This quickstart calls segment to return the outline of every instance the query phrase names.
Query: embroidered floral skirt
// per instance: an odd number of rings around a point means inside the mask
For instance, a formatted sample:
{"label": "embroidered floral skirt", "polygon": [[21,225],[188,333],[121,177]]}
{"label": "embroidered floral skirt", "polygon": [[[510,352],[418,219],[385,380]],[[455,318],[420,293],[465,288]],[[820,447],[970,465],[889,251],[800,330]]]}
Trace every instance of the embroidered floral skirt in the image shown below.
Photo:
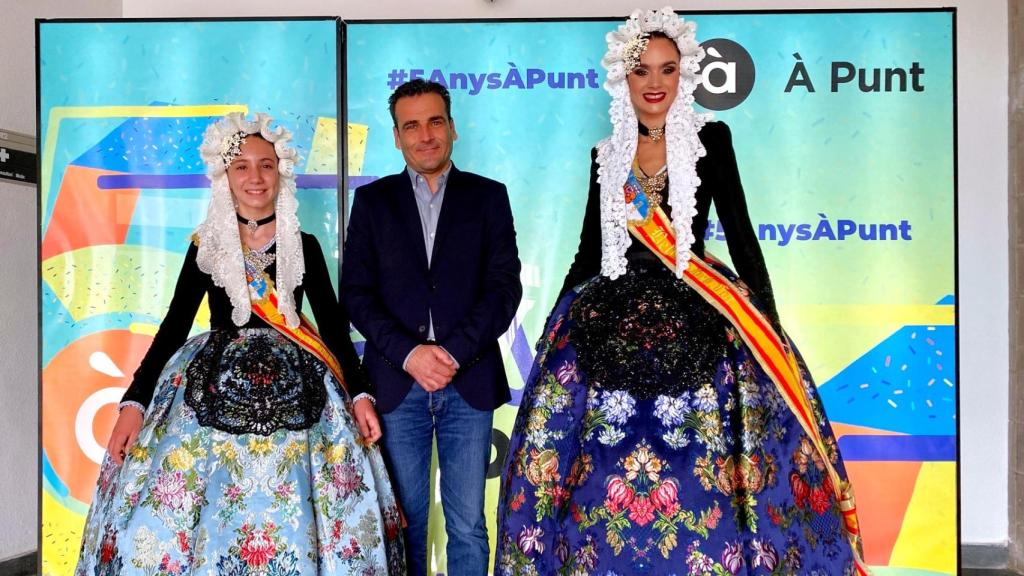
{"label": "embroidered floral skirt", "polygon": [[[498,515],[498,545],[495,572],[502,575],[747,575],[788,574],[835,576],[855,573],[854,557],[827,469],[807,434],[733,327],[697,293],[661,266],[631,264],[631,271],[616,280],[599,277],[563,297],[552,313],[521,403],[504,472]],[[812,381],[801,362],[801,373],[830,459],[845,482],[844,466]]]}
{"label": "embroidered floral skirt", "polygon": [[[296,388],[286,381],[309,376],[310,355],[273,329],[239,329],[209,357],[219,333],[205,333],[189,340],[169,362],[162,373],[138,440],[120,467],[107,458],[102,465],[98,485],[87,520],[76,575],[254,575],[405,574],[399,513],[379,451],[358,445],[358,430],[334,376],[323,368],[315,372],[322,380],[304,386],[323,393],[312,399],[316,417],[303,428],[310,403],[290,396]],[[268,428],[269,411],[243,411],[238,392],[255,386],[273,387],[294,409]],[[222,366],[222,373],[214,376],[228,392],[221,398],[201,398],[199,386],[189,386],[189,379],[207,378],[210,364]],[[221,430],[225,422],[262,433],[234,433]],[[203,403],[186,401],[186,391]],[[266,374],[279,374],[277,382],[265,379]],[[218,422],[218,427],[200,424],[200,420]],[[216,411],[222,403],[234,408]]]}

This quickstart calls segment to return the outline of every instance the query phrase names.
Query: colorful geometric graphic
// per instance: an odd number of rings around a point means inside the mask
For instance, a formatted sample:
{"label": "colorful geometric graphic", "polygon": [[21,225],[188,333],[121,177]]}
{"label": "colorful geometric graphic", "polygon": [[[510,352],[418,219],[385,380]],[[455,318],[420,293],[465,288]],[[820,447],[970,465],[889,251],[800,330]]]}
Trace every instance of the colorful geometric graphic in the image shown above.
{"label": "colorful geometric graphic", "polygon": [[940,572],[956,566],[956,548],[944,544],[956,540],[956,450],[955,327],[952,323],[953,296],[944,298],[936,305],[948,308],[950,324],[904,326],[818,388],[834,422],[844,422],[834,425],[851,479],[857,488],[859,518],[864,536],[865,560],[873,565],[927,568]]}

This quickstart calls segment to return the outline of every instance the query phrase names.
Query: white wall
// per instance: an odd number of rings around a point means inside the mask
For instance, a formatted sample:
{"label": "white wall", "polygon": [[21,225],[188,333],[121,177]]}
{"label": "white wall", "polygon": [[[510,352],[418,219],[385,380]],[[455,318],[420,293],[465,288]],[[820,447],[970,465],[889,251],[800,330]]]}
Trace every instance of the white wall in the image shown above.
{"label": "white wall", "polygon": [[[962,539],[964,543],[1001,543],[1008,539],[1008,472],[1008,226],[1007,221],[1008,175],[1008,33],[1006,0],[883,1],[827,0],[692,0],[674,5],[679,10],[739,10],[804,8],[958,7],[959,223],[960,376]],[[346,2],[317,0],[290,0],[288,8],[277,0],[210,2],[206,0],[123,0],[125,17],[293,15],[338,15],[347,19],[395,19],[611,16],[624,15],[636,7],[661,7],[667,0],[577,0],[571,3],[545,0],[459,0]]]}
{"label": "white wall", "polygon": [[[1007,142],[1008,45],[1006,0],[923,1],[901,0],[899,7],[958,6],[959,170],[961,377],[962,536],[965,543],[1003,543],[1007,538],[1008,367]],[[338,15],[348,19],[560,17],[624,15],[633,8],[663,6],[665,1],[590,0],[558,3],[547,0],[459,0],[347,2],[316,0],[290,0],[288,8],[280,0],[214,1],[203,0],[91,0],[88,4],[71,0],[4,0],[4,17],[0,29],[0,127],[27,133],[35,131],[33,17],[107,17],[120,15],[139,18],[176,17]],[[36,416],[36,282],[36,269],[35,197],[31,188],[0,184],[0,246],[2,250],[0,325],[6,328],[0,335],[0,437],[7,441],[0,458],[0,560],[35,548],[37,423]],[[677,8],[700,10],[815,8],[885,8],[894,2],[818,0],[789,1],[691,0]]]}
{"label": "white wall", "polygon": [[[4,446],[0,453],[0,561],[37,550],[38,372],[37,338],[38,332],[36,190],[32,187],[0,181],[0,310],[0,426]],[[34,18],[83,17],[120,17],[121,0],[1,0],[0,17],[0,128],[32,135],[36,132]]]}

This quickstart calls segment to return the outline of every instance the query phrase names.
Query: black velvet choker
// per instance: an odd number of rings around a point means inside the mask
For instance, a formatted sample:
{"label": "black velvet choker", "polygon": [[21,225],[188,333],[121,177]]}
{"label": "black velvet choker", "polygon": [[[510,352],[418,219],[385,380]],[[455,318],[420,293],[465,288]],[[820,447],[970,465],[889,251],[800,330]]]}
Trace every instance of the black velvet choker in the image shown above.
{"label": "black velvet choker", "polygon": [[264,218],[257,220],[255,220],[244,217],[236,212],[236,218],[239,223],[246,225],[250,232],[250,234],[254,234],[259,227],[274,221],[276,218],[276,212]]}
{"label": "black velvet choker", "polygon": [[652,142],[658,142],[663,138],[665,131],[664,126],[660,128],[649,128],[638,120],[638,131],[640,135],[649,137]]}

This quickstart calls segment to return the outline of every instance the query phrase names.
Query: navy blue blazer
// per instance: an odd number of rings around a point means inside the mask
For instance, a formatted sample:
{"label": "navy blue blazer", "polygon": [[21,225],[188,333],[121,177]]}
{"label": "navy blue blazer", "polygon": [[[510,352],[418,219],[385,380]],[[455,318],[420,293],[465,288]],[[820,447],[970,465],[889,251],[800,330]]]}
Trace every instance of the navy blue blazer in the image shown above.
{"label": "navy blue blazer", "polygon": [[356,189],[342,259],[341,301],[354,325],[366,338],[363,362],[380,412],[392,412],[405,397],[415,381],[401,366],[412,349],[427,340],[429,318],[432,314],[435,342],[444,347],[460,366],[451,384],[473,408],[492,410],[511,399],[497,338],[510,327],[522,295],[519,260],[511,209],[505,185],[451,166],[428,268],[421,224],[411,182],[406,171],[380,179]]}

